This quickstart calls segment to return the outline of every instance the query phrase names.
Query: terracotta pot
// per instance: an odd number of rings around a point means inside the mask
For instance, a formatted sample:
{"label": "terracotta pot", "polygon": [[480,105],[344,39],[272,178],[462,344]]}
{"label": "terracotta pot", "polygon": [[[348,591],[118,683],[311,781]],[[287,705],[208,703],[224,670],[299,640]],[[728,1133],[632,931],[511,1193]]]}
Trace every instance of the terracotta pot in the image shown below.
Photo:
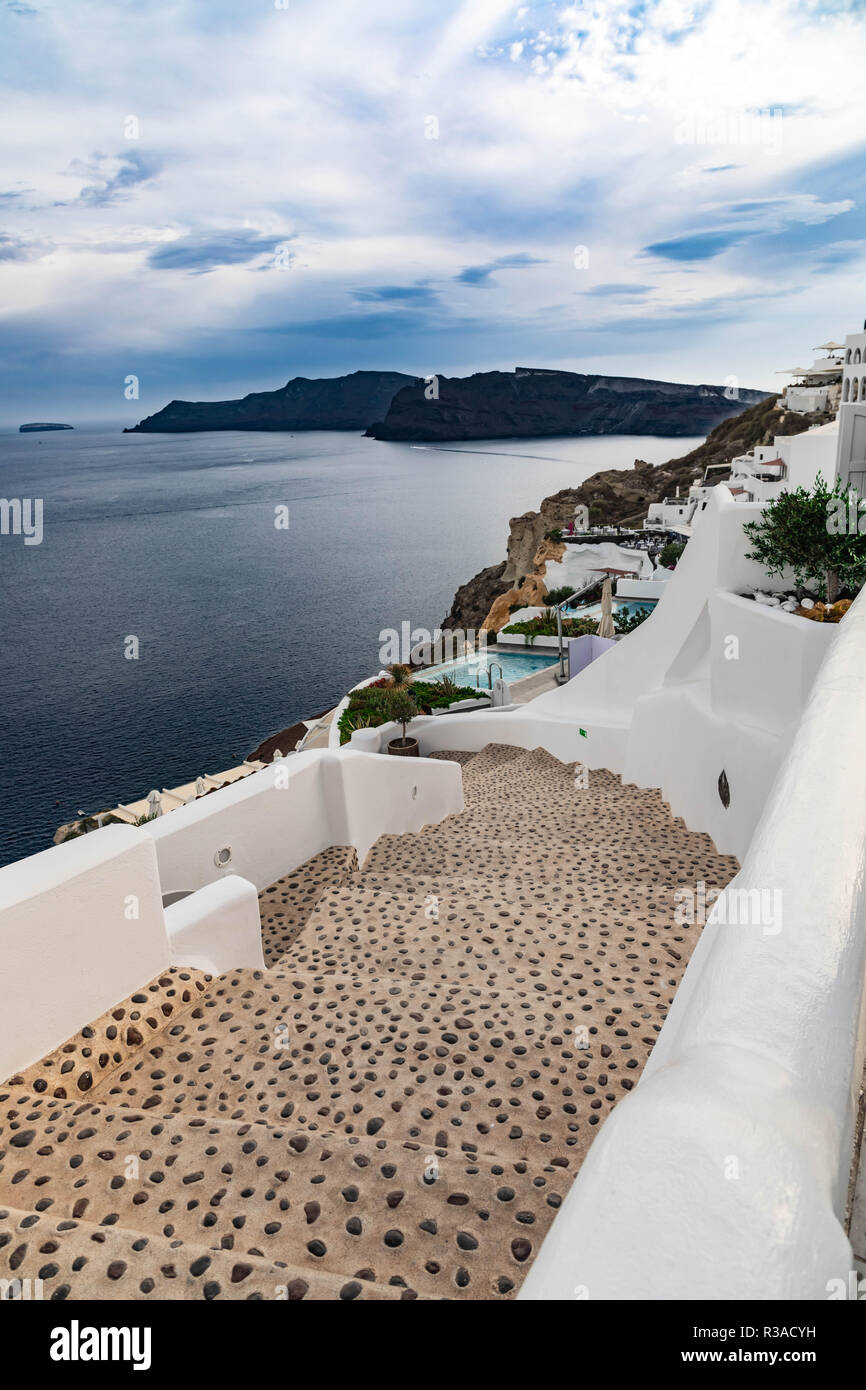
{"label": "terracotta pot", "polygon": [[396,756],[407,756],[416,757],[420,756],[419,744],[417,739],[408,737],[404,740],[399,738],[390,741],[387,750],[388,754]]}

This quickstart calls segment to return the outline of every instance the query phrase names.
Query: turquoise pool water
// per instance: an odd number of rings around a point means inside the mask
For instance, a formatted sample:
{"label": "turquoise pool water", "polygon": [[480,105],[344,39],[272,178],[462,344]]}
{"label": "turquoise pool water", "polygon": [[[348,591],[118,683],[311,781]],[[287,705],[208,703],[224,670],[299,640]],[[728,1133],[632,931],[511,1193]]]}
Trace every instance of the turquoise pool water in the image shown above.
{"label": "turquoise pool water", "polygon": [[[487,667],[495,662],[501,663],[504,681],[510,684],[526,676],[547,668],[558,660],[556,653],[549,651],[506,653],[502,652],[496,653],[492,649],[483,656],[475,655],[443,663],[426,669],[415,677],[415,681],[435,681],[446,674],[458,684],[476,686],[476,674],[481,673],[481,685],[487,689]],[[494,670],[494,677],[499,676],[499,670]]]}
{"label": "turquoise pool water", "polygon": [[[623,600],[613,599],[613,612],[632,615],[638,612],[651,612],[656,605],[656,601],[644,600]],[[601,611],[601,602],[584,607],[564,610],[569,616],[592,617],[600,617]]]}

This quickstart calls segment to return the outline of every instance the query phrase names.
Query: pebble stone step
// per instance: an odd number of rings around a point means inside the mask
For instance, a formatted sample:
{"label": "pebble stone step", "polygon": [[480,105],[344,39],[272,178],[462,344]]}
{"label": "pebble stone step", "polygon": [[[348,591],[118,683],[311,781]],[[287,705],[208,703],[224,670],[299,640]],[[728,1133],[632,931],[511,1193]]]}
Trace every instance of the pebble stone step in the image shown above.
{"label": "pebble stone step", "polygon": [[604,805],[584,790],[576,790],[570,785],[551,799],[539,798],[537,802],[525,797],[514,800],[500,799],[491,804],[483,803],[473,806],[467,799],[465,810],[440,822],[440,828],[448,828],[461,819],[466,828],[509,826],[521,826],[527,835],[536,835],[563,827],[569,835],[598,835],[601,827],[607,825],[606,839],[651,834],[673,837],[675,833],[691,835],[684,827],[677,826],[663,806],[643,809],[639,804],[634,810],[620,805],[617,815],[609,819]]}
{"label": "pebble stone step", "polygon": [[[292,1266],[181,1242],[114,1225],[103,1225],[0,1205],[0,1277],[10,1281],[30,1279],[29,1296],[54,1301],[89,1299],[207,1301],[222,1299],[310,1301],[394,1300],[418,1296],[408,1288],[383,1286],[360,1278],[349,1278]],[[43,1281],[38,1296],[32,1280]]]}
{"label": "pebble stone step", "polygon": [[422,834],[415,837],[383,836],[369,850],[362,869],[380,874],[409,871],[421,875],[433,875],[524,878],[560,883],[567,881],[600,885],[612,881],[629,881],[649,887],[666,885],[673,889],[694,887],[701,880],[709,885],[724,886],[733,875],[730,856],[679,853],[633,844],[624,846],[586,845],[571,847],[565,861],[561,845],[540,845],[529,850],[524,842],[497,838],[484,846],[483,859],[476,848],[462,843],[458,834],[436,838]]}
{"label": "pebble stone step", "polygon": [[[591,816],[573,816],[566,810],[562,810],[542,828],[537,819],[523,816],[494,818],[486,823],[476,817],[459,821],[453,820],[423,829],[416,839],[421,846],[445,849],[453,846],[482,855],[493,836],[520,845],[525,853],[538,849],[559,851],[562,858],[572,854],[581,864],[602,851],[612,854],[634,854],[637,848],[635,832],[619,827],[604,834],[599,834],[598,818]],[[715,857],[715,851],[708,837],[678,831],[668,825],[660,829],[644,830],[641,839],[648,853],[658,859],[672,858],[681,859],[688,854],[701,862]],[[394,841],[383,838],[390,847]]]}
{"label": "pebble stone step", "polygon": [[214,982],[212,990],[228,1030],[192,1038],[170,1052],[155,1048],[109,1088],[104,1103],[172,1113],[205,1114],[236,1120],[288,1124],[306,1131],[408,1140],[467,1153],[565,1164],[573,1172],[609,1104],[584,1103],[581,1082],[604,1072],[614,1095],[630,1089],[658,1034],[667,1002],[621,992],[602,1006],[588,1000],[574,1002],[527,987],[496,988],[308,975],[283,968],[270,972],[238,972]]}
{"label": "pebble stone step", "polygon": [[546,982],[557,995],[574,999],[586,993],[589,981],[604,977],[609,988],[641,982],[672,991],[690,955],[696,933],[687,929],[665,934],[639,913],[620,917],[612,927],[593,933],[591,946],[583,915],[570,911],[554,914],[548,907],[532,910],[497,902],[485,911],[473,894],[437,898],[423,892],[412,895],[398,889],[348,888],[321,899],[287,965],[310,972],[404,977],[411,980],[462,981],[506,987]]}
{"label": "pebble stone step", "polygon": [[290,947],[322,894],[346,881],[357,868],[357,857],[352,847],[333,847],[324,851],[259,893],[259,904],[265,964],[270,964],[273,958],[283,955]]}
{"label": "pebble stone step", "polygon": [[570,921],[600,911],[617,921],[637,912],[645,915],[648,921],[667,930],[676,930],[674,919],[676,903],[668,887],[627,883],[588,884],[572,871],[563,871],[555,882],[544,876],[532,881],[507,875],[486,877],[433,875],[398,873],[379,874],[372,870],[358,873],[352,881],[354,885],[381,893],[392,892],[424,896],[425,902],[436,903],[440,916],[452,911],[455,903],[469,900],[475,908],[486,914],[519,906],[524,910],[546,913],[552,921],[564,917]]}
{"label": "pebble stone step", "polygon": [[[284,1264],[292,1267],[294,1278],[324,1275],[342,1288],[347,1276],[391,1289],[410,1289],[424,1297],[503,1298],[513,1293],[564,1197],[569,1178],[562,1168],[518,1161],[506,1165],[485,1155],[474,1161],[433,1147],[366,1138],[313,1135],[267,1125],[150,1114],[126,1109],[56,1103],[36,1119],[32,1139],[0,1165],[0,1206],[10,1202],[61,1222],[85,1222],[89,1231],[105,1228],[171,1243],[175,1265],[185,1269],[207,1252],[218,1250],[233,1255],[229,1283],[245,1284],[254,1269],[272,1285],[287,1282]],[[7,1257],[17,1247],[5,1242]]]}
{"label": "pebble stone step", "polygon": [[634,1085],[657,1037],[701,928],[677,921],[675,889],[699,882],[723,887],[737,864],[673,818],[658,792],[628,786],[602,770],[575,787],[575,770],[542,751],[490,745],[475,755],[460,755],[466,811],[415,835],[381,837],[359,870],[352,848],[334,846],[259,894],[267,971],[235,970],[214,980],[195,971],[168,971],[0,1090],[0,1267],[15,1277],[45,1277],[47,1297],[153,1298],[512,1299],[605,1116]]}

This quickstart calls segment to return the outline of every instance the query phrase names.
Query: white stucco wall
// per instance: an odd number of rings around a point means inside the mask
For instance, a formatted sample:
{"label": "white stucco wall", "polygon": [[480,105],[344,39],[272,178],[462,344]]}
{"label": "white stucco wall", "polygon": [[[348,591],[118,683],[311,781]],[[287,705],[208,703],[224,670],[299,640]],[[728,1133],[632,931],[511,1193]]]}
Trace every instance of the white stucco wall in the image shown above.
{"label": "white stucco wall", "polygon": [[620,578],[616,582],[615,592],[617,597],[623,599],[631,599],[648,600],[660,598],[665,591],[665,587],[673,571],[655,569],[653,573],[653,579],[641,580]]}
{"label": "white stucco wall", "polygon": [[[528,1299],[607,1299],[646,1298],[648,1284],[635,1271],[649,1271],[654,1299],[827,1299],[832,1280],[845,1285],[854,1260],[842,1225],[864,1051],[864,972],[866,965],[866,799],[854,775],[866,759],[862,693],[866,685],[866,599],[862,595],[838,630],[764,808],[739,874],[725,897],[727,926],[720,919],[719,905],[707,923],[640,1083],[617,1107],[598,1135],[520,1293]],[[756,918],[730,925],[732,894],[773,894],[772,923]]]}
{"label": "white stucco wall", "polygon": [[[650,617],[566,684],[537,697],[497,729],[496,739],[526,747],[543,746],[555,755],[618,771],[628,783],[660,787],[674,814],[682,816],[690,828],[710,833],[721,851],[743,856],[811,684],[837,629],[780,613],[738,596],[738,591],[769,586],[762,566],[745,558],[744,523],[760,516],[760,505],[735,502],[727,488],[719,483],[696,522],[695,531]],[[471,726],[445,717],[427,743],[431,747],[475,748],[491,737],[490,716],[481,714]],[[719,798],[718,779],[724,769],[731,787],[731,805],[726,811]],[[727,639],[734,636],[740,643],[737,661],[726,659]],[[772,580],[773,587],[784,590],[792,576]],[[576,726],[587,729],[588,738],[577,740]]]}
{"label": "white stucco wall", "polygon": [[[312,750],[289,756],[233,785],[140,827],[155,843],[164,892],[196,889],[234,873],[249,880],[261,890],[319,852],[333,845],[354,845],[361,859],[379,834],[409,832],[463,808],[462,780],[456,764],[382,757],[345,748],[339,752]],[[232,851],[224,869],[217,866],[214,858],[224,848]]]}
{"label": "white stucco wall", "polygon": [[[0,1080],[32,1063],[172,964],[185,964],[218,974],[234,966],[262,966],[257,892],[331,845],[354,845],[361,860],[379,834],[412,832],[463,808],[461,771],[455,763],[381,757],[346,749],[336,755],[320,749],[292,756],[141,827],[109,826],[0,869]],[[220,849],[232,851],[223,868],[215,861]],[[189,894],[163,909],[163,896]]]}
{"label": "white stucco wall", "polygon": [[647,579],[652,578],[653,566],[646,552],[622,548],[613,542],[566,544],[564,555],[560,561],[546,561],[544,580],[548,591],[568,585],[574,590],[579,589],[594,572],[604,568],[625,569]]}
{"label": "white stucco wall", "polygon": [[252,882],[230,873],[219,881],[211,883],[166,908],[165,914],[172,964],[198,969],[210,974],[219,975],[233,968],[265,969],[257,891]]}
{"label": "white stucco wall", "polygon": [[799,487],[810,489],[813,485],[818,473],[822,473],[825,481],[831,482],[836,470],[836,458],[838,442],[838,423],[835,419],[824,425],[816,427],[795,436],[775,436],[774,443],[778,450],[778,456],[784,460],[787,466],[787,478],[782,482],[780,490],[794,490]]}
{"label": "white stucco wall", "polygon": [[154,844],[135,827],[111,826],[41,852],[0,869],[0,1080],[30,1065],[168,966],[170,958]]}

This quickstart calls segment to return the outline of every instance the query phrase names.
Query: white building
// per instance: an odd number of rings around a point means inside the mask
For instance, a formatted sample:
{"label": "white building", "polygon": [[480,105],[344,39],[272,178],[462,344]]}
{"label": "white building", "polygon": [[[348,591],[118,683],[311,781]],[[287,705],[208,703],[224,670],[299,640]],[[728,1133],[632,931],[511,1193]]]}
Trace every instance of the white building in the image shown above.
{"label": "white building", "polygon": [[819,413],[836,410],[840,401],[843,373],[843,345],[831,341],[821,345],[815,350],[824,350],[828,355],[814,361],[810,367],[797,367],[783,370],[780,374],[790,375],[796,378],[787,388],[782,397],[782,404],[785,409],[797,413]]}
{"label": "white building", "polygon": [[866,495],[866,326],[864,331],[849,335],[846,340],[841,403],[838,416],[839,441],[836,472],[851,488],[855,488],[861,497]]}
{"label": "white building", "polygon": [[780,404],[794,413],[826,412],[831,418],[796,435],[775,435],[771,444],[760,445],[724,464],[709,465],[701,482],[691,486],[687,497],[675,496],[649,506],[645,526],[651,530],[672,530],[689,537],[696,518],[706,507],[715,486],[723,481],[736,502],[766,504],[784,490],[811,489],[819,473],[829,482],[838,474],[862,495],[866,495],[866,330],[847,336],[844,348],[832,342],[820,345],[834,354],[816,361],[811,368],[790,368],[802,379],[783,394]]}

